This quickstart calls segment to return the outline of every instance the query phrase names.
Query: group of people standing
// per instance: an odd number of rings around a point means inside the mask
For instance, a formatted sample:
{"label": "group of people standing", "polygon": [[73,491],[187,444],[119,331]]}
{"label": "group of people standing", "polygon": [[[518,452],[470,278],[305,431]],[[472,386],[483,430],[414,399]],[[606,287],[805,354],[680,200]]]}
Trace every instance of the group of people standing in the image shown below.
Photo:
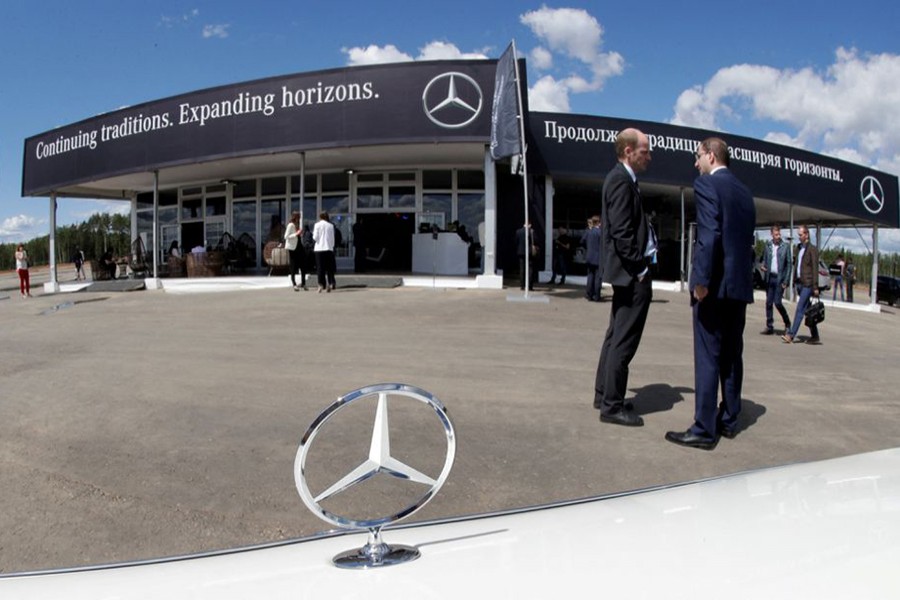
{"label": "group of people standing", "polygon": [[[307,290],[306,278],[314,258],[317,277],[317,292],[330,292],[336,288],[335,229],[327,212],[321,212],[311,232],[302,222],[300,213],[294,211],[284,233],[285,247],[289,252],[290,278],[294,291]],[[299,286],[296,279],[298,271],[301,277]]]}
{"label": "group of people standing", "polygon": [[[766,327],[760,334],[767,335],[774,335],[774,313],[773,308],[777,310],[784,324],[783,343],[796,343],[800,325],[805,322],[805,313],[811,302],[818,301],[819,294],[818,277],[818,251],[815,245],[810,243],[809,227],[801,225],[798,229],[799,243],[791,263],[790,247],[782,241],[781,226],[775,223],[770,230],[771,238],[766,244],[761,265],[761,269],[765,275],[766,291]],[[785,291],[792,282],[796,285],[798,296],[793,324],[782,302]],[[817,324],[811,320],[807,324],[810,331],[810,336],[805,343],[816,345],[821,344]]]}
{"label": "group of people standing", "polygon": [[[695,394],[694,423],[685,431],[667,431],[665,439],[678,445],[712,450],[721,437],[732,438],[737,434],[737,420],[741,410],[743,336],[747,305],[753,301],[752,273],[755,208],[751,191],[729,170],[729,148],[722,138],[711,137],[700,143],[694,157],[699,174],[694,183],[698,227],[689,285],[692,305]],[[600,410],[600,422],[633,427],[643,426],[643,419],[625,399],[630,364],[640,344],[652,297],[651,266],[655,252],[655,235],[645,213],[637,176],[648,168],[651,160],[648,136],[636,129],[621,130],[615,143],[618,162],[605,178],[602,191],[601,275],[614,288],[609,323],[602,344],[595,379],[594,407]],[[719,388],[722,392],[722,403],[718,403]]]}

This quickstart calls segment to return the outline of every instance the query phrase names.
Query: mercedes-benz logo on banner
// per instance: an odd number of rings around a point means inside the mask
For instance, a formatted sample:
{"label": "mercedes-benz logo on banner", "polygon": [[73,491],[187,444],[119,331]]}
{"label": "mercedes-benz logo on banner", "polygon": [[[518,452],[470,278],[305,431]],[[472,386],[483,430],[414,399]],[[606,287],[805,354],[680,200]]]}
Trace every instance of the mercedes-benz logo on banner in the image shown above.
{"label": "mercedes-benz logo on banner", "polygon": [[[419,550],[408,546],[388,545],[381,541],[381,530],[384,526],[409,516],[423,507],[440,490],[447,478],[455,458],[456,440],[454,428],[442,403],[428,392],[408,384],[388,383],[364,387],[340,397],[316,418],[303,436],[295,458],[294,475],[297,489],[304,503],[316,516],[338,527],[368,530],[369,540],[366,546],[339,554],[333,559],[334,565],[345,568],[370,568],[400,563],[418,558]],[[309,488],[307,461],[312,443],[327,422],[344,409],[375,400],[374,422],[367,456],[360,455],[358,463],[354,452],[349,450],[348,471],[322,490],[314,492]],[[390,501],[402,497],[400,510],[387,509],[388,514],[359,518],[342,516],[322,505],[330,500],[341,506],[340,496],[353,490],[367,511],[373,511],[370,493],[385,497],[384,486],[396,491],[387,495]],[[407,439],[407,460],[402,460],[392,452],[389,403],[406,416],[411,413],[422,416],[416,417],[417,444],[411,452]],[[430,415],[436,418],[443,434],[441,448],[428,446],[430,437],[417,432],[428,432],[427,421],[418,422]],[[349,438],[345,435],[337,437],[337,448],[353,449],[359,439],[358,433]],[[346,431],[353,431],[354,417],[339,419]],[[409,464],[422,462],[431,453],[431,467]],[[359,485],[380,476],[374,488]],[[438,474],[427,472],[436,471],[441,458],[443,465]],[[323,458],[334,460],[334,450]],[[345,503],[342,512],[350,511]]]}
{"label": "mercedes-benz logo on banner", "polygon": [[864,206],[870,213],[875,214],[879,213],[882,209],[884,205],[884,192],[881,184],[874,176],[866,176],[862,181],[860,185],[860,192],[861,200]]}
{"label": "mercedes-benz logo on banner", "polygon": [[483,93],[477,82],[471,76],[458,72],[449,72],[434,77],[425,87],[422,98],[424,111],[427,117],[433,122],[442,127],[452,129],[464,127],[474,121],[481,112],[483,105]]}

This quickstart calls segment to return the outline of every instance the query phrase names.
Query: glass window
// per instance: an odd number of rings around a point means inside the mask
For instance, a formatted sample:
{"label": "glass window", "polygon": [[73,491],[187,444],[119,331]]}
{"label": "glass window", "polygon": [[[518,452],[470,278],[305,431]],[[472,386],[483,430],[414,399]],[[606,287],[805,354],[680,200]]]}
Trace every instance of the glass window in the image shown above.
{"label": "glass window", "polygon": [[257,234],[256,201],[246,201],[233,203],[233,236],[248,247],[251,254],[251,262],[253,265],[257,264]]}
{"label": "glass window", "polygon": [[160,262],[164,264],[167,259],[172,243],[178,241],[178,227],[174,225],[168,225],[161,227],[160,251]]}
{"label": "glass window", "polygon": [[452,172],[449,170],[425,170],[423,173],[423,189],[452,189]]}
{"label": "glass window", "polygon": [[322,175],[322,192],[329,192],[348,191],[349,189],[348,175],[345,173],[327,173]]}
{"label": "glass window", "polygon": [[206,241],[206,245],[218,248],[223,236],[225,232],[225,219],[215,219],[206,222],[206,231],[205,235]]}
{"label": "glass window", "polygon": [[[306,175],[304,179],[304,188],[303,192],[306,194],[317,192],[317,175]],[[301,194],[300,185],[300,176],[291,176],[291,194]]]}
{"label": "glass window", "polygon": [[159,194],[159,206],[177,206],[178,201],[178,197],[177,190],[170,190],[166,191],[161,191]]}
{"label": "glass window", "polygon": [[190,188],[184,188],[182,191],[182,197],[187,197],[198,196],[202,195],[202,187],[192,187]]}
{"label": "glass window", "polygon": [[465,226],[467,232],[473,239],[477,239],[477,229],[479,224],[484,221],[485,197],[483,193],[475,193],[469,194],[461,193],[458,195],[457,216],[460,225]]}
{"label": "glass window", "polygon": [[484,175],[483,171],[467,170],[459,170],[457,174],[457,189],[480,190],[484,190]]}
{"label": "glass window", "polygon": [[233,198],[241,198],[256,197],[256,182],[255,178],[250,180],[244,180],[236,183],[233,188]]}
{"label": "glass window", "polygon": [[206,209],[205,216],[224,216],[226,213],[226,199],[223,197],[219,197],[215,198],[206,198]]}
{"label": "glass window", "polygon": [[137,195],[136,200],[138,210],[145,209],[152,209],[153,205],[153,193],[151,192],[149,193],[141,193]]}
{"label": "glass window", "polygon": [[344,214],[329,214],[330,222],[335,226],[335,256],[349,256],[351,225],[348,215]]}
{"label": "glass window", "polygon": [[177,224],[178,220],[178,211],[177,206],[169,206],[165,207],[159,208],[158,213],[158,221],[160,225],[164,225]]}
{"label": "glass window", "polygon": [[330,216],[349,212],[349,195],[339,195],[337,196],[324,196],[322,199],[322,210],[328,212]]}
{"label": "glass window", "polygon": [[303,200],[302,221],[303,222],[311,225],[318,219],[317,200],[315,196],[308,196]]}
{"label": "glass window", "polygon": [[415,172],[397,172],[393,173],[388,173],[388,180],[391,182],[415,182]]}
{"label": "glass window", "polygon": [[209,196],[209,194],[224,194],[226,190],[226,186],[223,184],[216,184],[214,185],[210,185],[206,186],[206,192]]}
{"label": "glass window", "polygon": [[201,206],[202,202],[201,199],[182,200],[182,220],[201,219]]}
{"label": "glass window", "polygon": [[441,219],[428,218],[428,223],[438,222],[442,229],[451,221],[452,211],[452,194],[448,193],[425,193],[423,196],[423,212],[432,215],[440,214],[443,215]]}
{"label": "glass window", "polygon": [[357,175],[357,183],[381,183],[383,180],[383,175],[380,173],[362,173]]}
{"label": "glass window", "polygon": [[276,177],[274,178],[264,178],[261,182],[261,196],[286,195],[286,177]]}
{"label": "glass window", "polygon": [[383,207],[383,188],[379,186],[380,187],[365,187],[357,189],[357,207],[360,209],[379,209]]}
{"label": "glass window", "polygon": [[416,202],[415,186],[394,186],[389,189],[388,207],[392,209],[401,208],[415,208]]}
{"label": "glass window", "polygon": [[145,233],[152,236],[153,226],[153,211],[141,211],[136,213],[138,234]]}
{"label": "glass window", "polygon": [[282,241],[285,227],[284,221],[285,205],[285,200],[279,200],[263,200],[261,203],[261,225],[263,228],[264,238],[266,242],[271,241]]}

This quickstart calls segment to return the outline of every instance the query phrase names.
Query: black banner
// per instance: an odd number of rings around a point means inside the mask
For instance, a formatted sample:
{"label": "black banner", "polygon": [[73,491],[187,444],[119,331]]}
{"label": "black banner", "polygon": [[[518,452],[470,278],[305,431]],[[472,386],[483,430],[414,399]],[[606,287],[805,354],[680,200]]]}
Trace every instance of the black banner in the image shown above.
{"label": "black banner", "polygon": [[497,63],[493,99],[491,137],[490,149],[492,158],[496,160],[515,155],[521,154],[521,145],[519,119],[520,114],[517,91],[517,83],[514,44],[510,44]]}
{"label": "black banner", "polygon": [[690,187],[696,175],[694,152],[701,141],[712,136],[722,137],[732,149],[731,168],[750,188],[756,198],[768,199],[831,212],[893,228],[900,227],[898,177],[856,164],[790,147],[724,133],[644,121],[553,113],[530,113],[529,169],[531,173],[551,174],[556,177],[601,179],[616,162],[614,142],[617,132],[630,126],[638,128],[650,137],[652,161],[642,180],[666,185]]}
{"label": "black banner", "polygon": [[496,60],[468,60],[406,63],[348,68],[278,77],[203,90],[116,111],[26,139],[22,189],[23,196],[44,195],[63,187],[120,175],[225,158],[332,147],[417,142],[489,141],[490,115]]}

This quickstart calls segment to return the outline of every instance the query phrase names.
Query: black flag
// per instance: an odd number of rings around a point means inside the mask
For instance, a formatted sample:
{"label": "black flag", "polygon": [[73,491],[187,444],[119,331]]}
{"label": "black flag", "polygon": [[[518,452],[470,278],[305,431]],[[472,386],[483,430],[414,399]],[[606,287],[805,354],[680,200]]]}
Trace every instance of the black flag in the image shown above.
{"label": "black flag", "polygon": [[492,159],[497,160],[521,153],[521,147],[517,90],[517,83],[514,45],[512,43],[499,59],[497,66],[492,111],[491,142],[490,148]]}

